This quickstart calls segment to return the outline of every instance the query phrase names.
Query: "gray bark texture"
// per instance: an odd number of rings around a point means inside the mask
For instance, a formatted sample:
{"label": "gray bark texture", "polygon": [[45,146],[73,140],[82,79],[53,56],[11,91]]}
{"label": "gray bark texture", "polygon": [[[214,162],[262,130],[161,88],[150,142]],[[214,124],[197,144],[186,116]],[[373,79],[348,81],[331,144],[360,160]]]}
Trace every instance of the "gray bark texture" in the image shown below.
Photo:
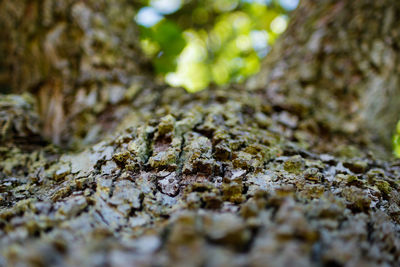
{"label": "gray bark texture", "polygon": [[[1,36],[8,39],[0,48],[6,59],[0,66],[2,87],[21,93],[2,96],[0,102],[0,265],[9,266],[400,266],[400,162],[386,159],[388,138],[399,108],[398,61],[400,1],[332,1],[302,1],[292,20],[290,27],[271,52],[260,73],[245,84],[211,89],[195,94],[187,94],[181,89],[155,85],[151,72],[143,72],[137,43],[136,26],[118,13],[134,15],[128,1],[110,1],[65,1],[68,6],[58,6],[60,1],[14,1],[23,7],[24,13],[11,1],[0,1]],[[83,144],[102,138],[79,153],[67,153],[46,142],[46,136],[62,143],[63,139]],[[56,116],[51,109],[62,103],[64,118],[73,113],[79,99],[88,104],[80,115],[49,124],[46,116]],[[54,41],[52,51],[70,51],[73,55],[55,54],[57,59],[65,58],[62,66],[52,60],[44,43],[50,39]],[[37,11],[46,3],[54,9],[48,17],[54,21],[66,21],[57,35],[57,23],[45,24],[45,13]],[[99,29],[95,25],[104,25],[99,38],[112,43],[97,43],[89,37]],[[24,21],[30,19],[28,10],[41,15],[25,26]],[[86,41],[100,51],[85,50]],[[111,103],[110,96],[119,91],[120,98]],[[103,58],[112,48],[113,61]],[[79,34],[79,39],[67,38],[69,34]],[[29,25],[34,25],[29,36]]]}

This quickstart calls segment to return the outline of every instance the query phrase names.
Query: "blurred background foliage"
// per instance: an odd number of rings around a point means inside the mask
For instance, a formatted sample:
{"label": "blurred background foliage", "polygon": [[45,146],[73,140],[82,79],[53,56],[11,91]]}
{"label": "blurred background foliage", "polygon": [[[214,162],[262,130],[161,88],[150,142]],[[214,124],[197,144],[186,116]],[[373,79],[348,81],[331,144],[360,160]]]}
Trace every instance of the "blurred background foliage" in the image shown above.
{"label": "blurred background foliage", "polygon": [[393,143],[394,153],[397,158],[400,158],[400,122],[399,120],[396,126],[396,131],[394,136],[393,137]]}
{"label": "blurred background foliage", "polygon": [[191,93],[204,89],[211,84],[221,85],[233,82],[240,83],[260,69],[260,62],[268,53],[271,46],[280,34],[286,29],[288,21],[288,14],[296,8],[299,0],[136,0],[140,7],[135,19],[140,26],[141,42],[143,50],[151,60],[157,74],[168,83],[173,86],[181,86]]}

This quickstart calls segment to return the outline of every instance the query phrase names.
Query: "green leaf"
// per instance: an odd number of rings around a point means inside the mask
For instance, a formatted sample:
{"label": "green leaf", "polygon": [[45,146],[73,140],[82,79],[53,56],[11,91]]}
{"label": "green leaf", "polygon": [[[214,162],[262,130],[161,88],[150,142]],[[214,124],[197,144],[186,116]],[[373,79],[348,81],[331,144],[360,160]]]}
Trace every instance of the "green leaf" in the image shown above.
{"label": "green leaf", "polygon": [[157,73],[163,73],[163,74],[174,71],[176,68],[176,59],[179,55],[185,46],[186,42],[182,34],[183,33],[179,26],[175,23],[168,20],[164,20],[150,28],[141,27],[141,38],[144,39],[146,38],[153,42],[157,43],[159,47],[159,53],[157,53],[153,59],[153,61]]}

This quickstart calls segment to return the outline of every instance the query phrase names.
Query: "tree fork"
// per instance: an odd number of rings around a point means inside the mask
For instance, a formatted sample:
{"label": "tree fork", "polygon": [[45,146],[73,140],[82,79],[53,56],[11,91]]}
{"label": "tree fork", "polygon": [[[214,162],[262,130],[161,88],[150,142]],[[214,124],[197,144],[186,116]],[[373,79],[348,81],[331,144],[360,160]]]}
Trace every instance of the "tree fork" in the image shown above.
{"label": "tree fork", "polygon": [[[367,100],[362,100],[373,84],[373,76],[384,77],[374,64],[371,76],[355,61],[359,46],[354,46],[353,31],[361,36],[362,43],[372,44],[364,26],[380,37],[376,20],[364,20],[371,15],[378,16],[374,8],[386,10],[390,7],[398,14],[398,4],[391,1],[304,1],[300,6],[287,33],[276,46],[259,75],[244,87],[233,85],[226,90],[216,89],[188,95],[178,88],[156,89],[151,79],[136,91],[136,96],[129,103],[132,110],[119,127],[123,130],[80,153],[61,153],[50,146],[33,147],[17,141],[38,133],[29,98],[11,96],[0,104],[8,110],[1,114],[2,138],[8,141],[0,146],[0,261],[10,265],[50,265],[91,266],[95,265],[180,266],[242,266],[246,265],[297,266],[357,266],[396,265],[400,260],[400,209],[399,180],[400,168],[398,163],[376,159],[375,155],[366,153],[370,144],[363,134],[370,127],[361,120]],[[397,33],[389,30],[393,39]],[[389,28],[397,26],[389,21]]]}

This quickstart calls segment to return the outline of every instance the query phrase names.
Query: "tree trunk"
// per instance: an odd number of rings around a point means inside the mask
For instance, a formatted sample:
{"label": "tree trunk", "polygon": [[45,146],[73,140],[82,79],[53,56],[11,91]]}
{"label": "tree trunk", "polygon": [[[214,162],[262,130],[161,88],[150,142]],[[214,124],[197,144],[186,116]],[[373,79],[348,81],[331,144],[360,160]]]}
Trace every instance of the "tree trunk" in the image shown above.
{"label": "tree trunk", "polygon": [[274,51],[266,61],[261,72],[249,81],[249,87],[262,88],[268,98],[287,108],[295,110],[301,108],[306,115],[315,118],[331,131],[342,132],[348,136],[358,135],[362,132],[369,132],[368,138],[375,144],[383,146],[386,151],[391,151],[391,137],[394,132],[396,123],[400,118],[400,80],[397,74],[400,68],[398,53],[400,46],[400,27],[396,20],[400,15],[400,3],[393,1],[306,1],[298,8],[287,32],[274,47]]}
{"label": "tree trunk", "polygon": [[40,114],[44,123],[43,133],[57,144],[64,143],[70,138],[72,133],[78,136],[84,136],[102,113],[111,113],[109,106],[133,97],[133,92],[126,92],[129,87],[133,91],[141,84],[141,77],[147,74],[146,63],[138,47],[138,33],[136,25],[133,23],[134,9],[129,1],[122,0],[102,1],[92,1],[70,0],[63,1],[41,0],[27,0],[7,1],[0,1],[0,37],[2,41],[0,45],[0,56],[5,59],[0,64],[0,87],[1,91],[34,93],[38,101]]}
{"label": "tree trunk", "polygon": [[[31,100],[26,96],[8,96],[0,101],[1,119],[0,206],[0,259],[5,265],[118,266],[265,266],[397,266],[400,261],[400,203],[399,182],[400,164],[381,160],[367,150],[374,147],[370,138],[383,138],[390,132],[385,128],[377,135],[372,130],[375,126],[365,118],[376,119],[384,107],[396,112],[397,81],[395,71],[399,66],[396,57],[397,25],[394,18],[400,13],[400,5],[392,1],[365,1],[303,1],[286,34],[277,44],[260,73],[245,86],[233,85],[228,89],[215,89],[189,95],[179,88],[158,88],[152,81],[151,75],[144,75],[143,84],[133,96],[117,104],[111,112],[123,105],[131,111],[119,125],[120,131],[78,154],[62,153],[50,145],[45,147],[38,136],[40,132]],[[52,74],[61,82],[60,96],[68,95],[65,83],[77,94],[85,82],[80,83],[82,67],[78,67],[76,75]],[[23,73],[6,67],[4,83],[23,90],[32,90],[33,79],[25,79]],[[103,2],[75,1],[80,10],[97,8],[98,16],[105,19],[114,7]],[[11,59],[4,66],[19,65],[29,69],[30,51],[17,63]],[[132,71],[129,66],[121,71],[128,81],[142,70]],[[112,1],[118,7],[116,12],[131,10],[122,2]],[[120,28],[111,26],[105,36],[113,36]],[[98,84],[95,68],[86,74]],[[382,125],[386,125],[394,117],[382,116]],[[49,84],[49,75],[42,76],[40,84]],[[35,136],[35,142],[26,142],[27,136]],[[16,51],[5,45],[0,51]],[[14,43],[10,33],[1,33]],[[80,33],[83,42],[89,33]],[[57,70],[49,60],[49,69]],[[377,94],[378,87],[386,94]],[[71,46],[84,47],[80,42]]]}

